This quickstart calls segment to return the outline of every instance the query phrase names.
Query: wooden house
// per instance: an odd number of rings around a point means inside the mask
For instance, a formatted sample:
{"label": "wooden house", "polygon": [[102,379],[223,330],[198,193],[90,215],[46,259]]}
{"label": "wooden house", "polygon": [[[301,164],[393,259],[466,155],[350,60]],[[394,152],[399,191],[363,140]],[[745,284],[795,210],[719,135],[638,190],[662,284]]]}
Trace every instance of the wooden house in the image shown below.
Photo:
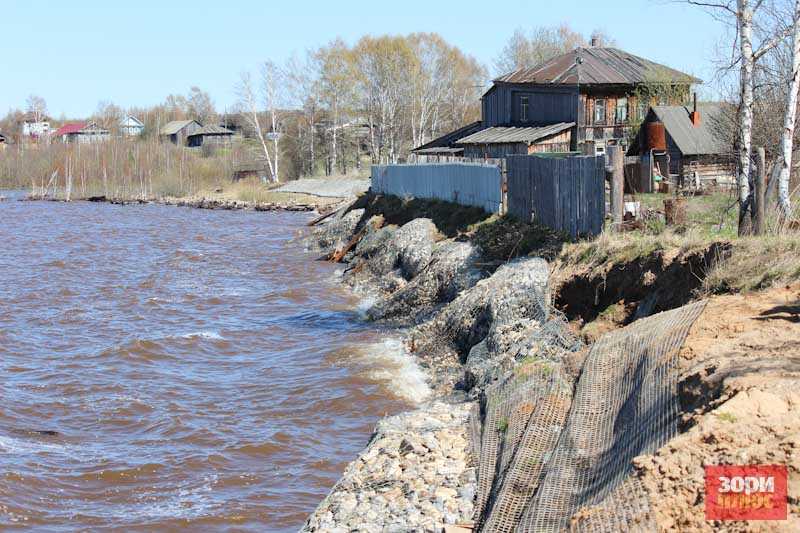
{"label": "wooden house", "polygon": [[[517,70],[495,79],[492,86],[482,97],[482,112],[481,129],[504,128],[505,135],[490,142],[505,145],[486,150],[496,156],[502,153],[519,153],[522,148],[518,143],[507,143],[507,135],[514,135],[513,129],[524,130],[567,124],[572,124],[569,136],[569,151],[604,154],[606,146],[619,144],[624,146],[633,134],[634,125],[639,123],[651,103],[676,104],[688,101],[692,84],[701,81],[689,75],[618,49],[592,46],[578,49],[555,57],[537,66]],[[528,143],[528,153],[539,151],[564,150],[565,134],[556,139],[546,138],[522,141]],[[461,141],[451,139],[447,148],[458,147]],[[546,147],[536,147],[537,144],[550,144]],[[642,94],[659,96],[642,98]]]}
{"label": "wooden house", "polygon": [[695,102],[692,106],[654,106],[649,109],[642,125],[627,154],[642,157],[644,171],[654,172],[664,177],[670,177],[675,185],[697,188],[720,185],[732,185],[735,181],[735,164],[733,156],[733,143],[731,117],[736,113],[728,103],[699,103]]}
{"label": "wooden house", "polygon": [[187,145],[191,147],[212,146],[222,146],[231,145],[235,132],[220,126],[208,125],[198,129],[187,136]]}
{"label": "wooden house", "polygon": [[144,131],[144,123],[137,118],[127,114],[120,122],[119,126],[121,135],[128,137],[133,137],[141,135]]}
{"label": "wooden house", "polygon": [[162,139],[166,140],[180,146],[186,146],[188,141],[188,137],[194,133],[202,127],[201,124],[194,120],[180,120],[178,121],[173,121],[168,123],[160,130],[159,135]]}
{"label": "wooden house", "polygon": [[73,143],[88,144],[105,141],[110,138],[110,134],[109,130],[99,127],[95,122],[74,122],[72,123],[67,123],[62,126],[53,133],[53,138],[61,141],[65,143]]}

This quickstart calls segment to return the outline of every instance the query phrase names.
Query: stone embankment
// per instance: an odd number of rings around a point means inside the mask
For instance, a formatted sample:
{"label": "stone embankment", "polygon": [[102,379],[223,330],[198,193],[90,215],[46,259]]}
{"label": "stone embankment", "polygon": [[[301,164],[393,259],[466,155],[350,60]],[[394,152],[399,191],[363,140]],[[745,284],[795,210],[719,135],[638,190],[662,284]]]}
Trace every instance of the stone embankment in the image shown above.
{"label": "stone embankment", "polygon": [[522,258],[503,265],[493,273],[482,266],[482,250],[470,243],[444,239],[430,219],[415,219],[401,226],[384,226],[380,215],[364,221],[364,209],[354,209],[329,218],[306,238],[308,248],[330,256],[337,254],[347,263],[343,281],[356,289],[375,296],[375,304],[366,312],[369,319],[406,328],[406,347],[427,374],[434,398],[411,412],[381,421],[365,451],[348,467],[343,476],[305,525],[305,531],[441,531],[443,525],[469,523],[473,519],[476,484],[476,458],[470,447],[467,416],[485,386],[527,355],[526,344],[530,331],[544,327],[552,318],[550,314],[547,262],[538,258]]}

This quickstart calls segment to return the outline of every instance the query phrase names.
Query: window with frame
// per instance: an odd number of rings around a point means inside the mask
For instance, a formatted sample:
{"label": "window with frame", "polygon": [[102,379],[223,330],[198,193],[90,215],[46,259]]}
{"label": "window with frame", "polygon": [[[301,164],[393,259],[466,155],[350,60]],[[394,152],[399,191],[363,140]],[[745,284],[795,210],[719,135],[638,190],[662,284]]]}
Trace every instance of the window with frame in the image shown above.
{"label": "window with frame", "polygon": [[520,122],[527,122],[529,119],[529,96],[520,96]]}
{"label": "window with frame", "polygon": [[648,102],[644,98],[640,98],[638,102],[637,109],[637,120],[644,120],[646,116],[649,106]]}
{"label": "window with frame", "polygon": [[628,102],[627,98],[618,98],[616,102],[615,115],[615,124],[625,124],[628,119]]}
{"label": "window with frame", "polygon": [[594,102],[594,124],[606,124],[606,99],[596,99]]}

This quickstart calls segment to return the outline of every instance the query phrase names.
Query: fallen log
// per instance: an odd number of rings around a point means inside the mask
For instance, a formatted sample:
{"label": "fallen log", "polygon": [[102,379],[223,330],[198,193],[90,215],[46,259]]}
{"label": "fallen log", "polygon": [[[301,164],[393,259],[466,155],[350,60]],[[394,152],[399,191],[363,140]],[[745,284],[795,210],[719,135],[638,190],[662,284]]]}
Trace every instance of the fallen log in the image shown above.
{"label": "fallen log", "polygon": [[340,250],[331,252],[328,258],[329,261],[338,263],[342,261],[345,256],[357,245],[366,233],[370,226],[376,230],[383,226],[384,221],[382,217],[377,220],[365,225],[360,231],[355,234],[345,246]]}

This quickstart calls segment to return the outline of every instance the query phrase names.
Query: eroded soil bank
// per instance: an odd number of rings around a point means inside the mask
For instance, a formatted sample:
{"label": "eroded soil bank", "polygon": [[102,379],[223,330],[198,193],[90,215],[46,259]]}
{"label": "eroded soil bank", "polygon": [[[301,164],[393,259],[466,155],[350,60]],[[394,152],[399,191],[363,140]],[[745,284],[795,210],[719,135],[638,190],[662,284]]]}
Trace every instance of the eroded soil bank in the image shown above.
{"label": "eroded soil bank", "polygon": [[[551,381],[556,378],[574,388],[581,375],[589,344],[620,327],[700,299],[704,277],[731,253],[728,243],[715,243],[690,250],[663,250],[589,267],[569,260],[557,238],[545,231],[455,206],[368,196],[313,229],[306,246],[345,263],[344,282],[375,298],[366,315],[373,320],[404,327],[406,347],[427,374],[433,394],[418,410],[382,421],[364,452],[351,465],[305,525],[305,531],[440,531],[444,524],[477,524],[487,530],[481,513],[493,500],[479,502],[478,448],[472,417],[486,407],[486,391],[531,367]],[[760,527],[745,523],[710,524],[703,519],[703,464],[768,462],[789,466],[791,514],[796,521],[798,502],[800,418],[796,416],[800,378],[800,285],[751,294],[711,296],[681,347],[676,385],[680,409],[680,433],[659,450],[634,459],[632,475],[648,494],[647,523],[666,531],[689,528],[743,530]],[[593,510],[589,505],[576,513],[572,528],[581,529]],[[779,526],[796,530],[800,524],[792,520]]]}

